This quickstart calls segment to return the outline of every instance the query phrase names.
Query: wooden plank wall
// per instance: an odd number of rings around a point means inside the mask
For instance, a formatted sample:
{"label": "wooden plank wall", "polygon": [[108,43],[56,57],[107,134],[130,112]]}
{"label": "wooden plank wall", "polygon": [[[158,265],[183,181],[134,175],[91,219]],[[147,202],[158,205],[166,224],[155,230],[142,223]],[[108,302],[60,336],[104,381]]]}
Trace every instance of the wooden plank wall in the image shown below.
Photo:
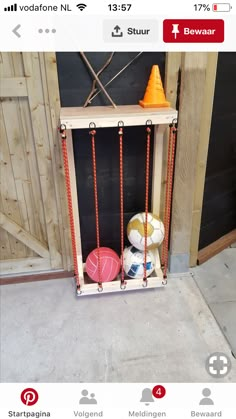
{"label": "wooden plank wall", "polygon": [[[165,82],[165,91],[167,100],[169,101],[172,108],[176,109],[178,100],[177,96],[178,92],[178,86],[181,68],[182,52],[176,52],[174,53],[168,53],[166,56]],[[162,220],[164,219],[165,205],[165,196],[167,176],[167,164],[168,144],[169,130],[166,130],[164,142],[163,147],[163,153],[162,178],[161,195],[161,199],[160,216]]]}
{"label": "wooden plank wall", "polygon": [[0,53],[0,140],[1,144],[0,155],[0,167],[1,171],[0,184],[1,191],[0,198],[0,269],[1,275],[24,273],[36,271],[61,270],[70,270],[72,266],[71,253],[69,246],[70,240],[64,179],[61,151],[57,133],[60,105],[55,54],[51,53]]}

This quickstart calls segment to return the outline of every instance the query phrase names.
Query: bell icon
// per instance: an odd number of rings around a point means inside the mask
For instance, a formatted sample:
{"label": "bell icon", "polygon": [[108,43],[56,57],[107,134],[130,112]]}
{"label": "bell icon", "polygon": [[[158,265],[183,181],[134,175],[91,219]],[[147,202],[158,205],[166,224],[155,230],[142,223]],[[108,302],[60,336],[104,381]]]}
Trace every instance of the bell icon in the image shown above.
{"label": "bell icon", "polygon": [[149,388],[145,388],[142,392],[142,397],[140,401],[141,402],[145,403],[145,405],[149,405],[150,403],[154,402],[154,400],[152,396],[152,390]]}

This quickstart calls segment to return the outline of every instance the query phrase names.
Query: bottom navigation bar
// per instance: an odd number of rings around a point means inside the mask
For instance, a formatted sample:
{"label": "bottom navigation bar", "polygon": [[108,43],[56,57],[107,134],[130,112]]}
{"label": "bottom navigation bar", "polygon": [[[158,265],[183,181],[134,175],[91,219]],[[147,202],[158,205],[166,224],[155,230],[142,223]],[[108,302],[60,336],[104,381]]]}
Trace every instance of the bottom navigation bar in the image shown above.
{"label": "bottom navigation bar", "polygon": [[235,400],[236,384],[203,383],[195,384],[154,384],[90,384],[81,383],[65,384],[55,384],[30,383],[26,384],[0,384],[1,404],[0,414],[2,418],[21,417],[36,418],[51,417],[56,419],[83,418],[107,418],[111,419],[146,418],[165,418],[182,419],[202,417],[219,417],[230,419],[236,417],[236,405]]}

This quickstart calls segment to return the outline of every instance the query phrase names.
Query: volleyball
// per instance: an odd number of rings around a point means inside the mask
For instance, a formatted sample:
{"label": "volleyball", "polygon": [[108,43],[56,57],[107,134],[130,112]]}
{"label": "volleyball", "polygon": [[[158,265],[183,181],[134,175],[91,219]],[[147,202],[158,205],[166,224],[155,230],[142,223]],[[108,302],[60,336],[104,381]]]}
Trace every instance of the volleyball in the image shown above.
{"label": "volleyball", "polygon": [[110,282],[116,278],[120,270],[121,262],[119,257],[111,248],[104,247],[99,248],[100,260],[100,269],[101,277],[99,280],[98,263],[98,249],[94,249],[88,256],[86,260],[86,271],[88,275],[94,282],[99,282],[101,279],[101,282]]}
{"label": "volleyball", "polygon": [[[139,213],[132,217],[128,224],[127,228],[127,232],[128,238],[131,244],[138,249],[143,251],[145,248],[145,213]],[[165,232],[164,231],[164,225],[160,218],[152,213],[148,213],[147,234],[147,249],[150,250],[156,248],[161,245],[163,241]]]}
{"label": "volleyball", "polygon": [[[144,264],[145,254],[144,252],[137,249],[133,246],[124,249],[124,255],[123,259],[124,263],[124,270],[127,275],[132,278],[136,279],[143,278],[144,274]],[[155,257],[153,252],[151,251],[147,251],[146,268],[146,273],[147,277],[151,275],[155,268]]]}

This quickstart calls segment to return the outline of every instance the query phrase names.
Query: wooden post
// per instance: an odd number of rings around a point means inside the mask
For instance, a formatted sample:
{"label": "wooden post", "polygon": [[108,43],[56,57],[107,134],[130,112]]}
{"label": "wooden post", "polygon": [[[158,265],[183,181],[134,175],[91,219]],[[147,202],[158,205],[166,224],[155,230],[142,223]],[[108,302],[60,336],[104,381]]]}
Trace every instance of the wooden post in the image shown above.
{"label": "wooden post", "polygon": [[168,127],[165,125],[155,125],[154,140],[153,161],[153,165],[152,188],[152,212],[159,216],[161,208],[161,200],[162,184],[160,180],[162,179],[162,166],[163,160],[164,138],[164,133]]}
{"label": "wooden post", "polygon": [[180,102],[179,123],[174,184],[173,195],[171,232],[170,251],[170,272],[184,272],[188,270],[189,266],[192,223],[195,181],[198,148],[200,140],[201,131],[200,129],[203,106],[204,106],[207,69],[208,53],[197,53],[184,53],[182,58]]}
{"label": "wooden post", "polygon": [[78,264],[80,284],[82,288],[84,284],[84,273],[83,268],[82,249],[81,236],[80,225],[79,210],[78,197],[76,177],[75,164],[74,158],[73,143],[72,131],[67,129],[67,147],[68,157],[70,169],[70,179],[71,185],[72,201],[73,209],[74,223],[76,239],[77,262]]}
{"label": "wooden post", "polygon": [[[179,75],[181,64],[182,52],[169,52],[166,54],[165,77],[165,91],[167,100],[170,102],[172,108],[176,109],[178,83]],[[168,145],[169,129],[166,129],[164,136],[163,148],[162,153],[162,165],[161,186],[160,209],[159,215],[162,220],[164,220],[165,204],[165,197],[167,177],[167,159]]]}
{"label": "wooden post", "polygon": [[61,148],[61,142],[60,137],[58,134],[58,127],[60,115],[60,97],[58,77],[57,69],[56,54],[52,52],[48,52],[46,53],[40,54],[40,59],[44,94],[47,99],[45,102],[45,108],[49,125],[50,127],[49,131],[52,159],[54,183],[55,184],[60,233],[61,241],[63,266],[65,270],[72,271],[73,265],[71,247],[71,239],[68,215],[65,182],[65,175],[63,165],[63,158]]}
{"label": "wooden post", "polygon": [[197,263],[199,241],[200,233],[202,209],[207,161],[208,150],[210,135],[212,113],[217,66],[218,54],[219,53],[213,52],[208,54],[206,81],[204,91],[204,99],[201,118],[199,142],[198,148],[194,195],[194,199],[192,220],[191,244],[190,249],[190,266],[195,266]]}
{"label": "wooden post", "polygon": [[165,91],[167,100],[170,102],[172,108],[176,109],[178,83],[179,73],[181,65],[182,53],[180,52],[168,52],[166,55],[165,77]]}
{"label": "wooden post", "polygon": [[51,137],[49,134],[50,127],[47,118],[45,124],[45,99],[42,78],[42,69],[40,65],[40,57],[38,53],[29,53],[23,52],[23,61],[27,87],[29,104],[31,115],[32,126],[35,143],[35,147],[40,180],[42,191],[42,197],[44,204],[44,211],[47,233],[47,238],[51,261],[51,267],[54,269],[59,269],[63,268],[61,250],[61,240],[58,227],[59,223],[56,193],[54,184],[55,180],[53,175],[56,171],[51,162],[54,157],[52,154],[53,151],[50,143]]}

